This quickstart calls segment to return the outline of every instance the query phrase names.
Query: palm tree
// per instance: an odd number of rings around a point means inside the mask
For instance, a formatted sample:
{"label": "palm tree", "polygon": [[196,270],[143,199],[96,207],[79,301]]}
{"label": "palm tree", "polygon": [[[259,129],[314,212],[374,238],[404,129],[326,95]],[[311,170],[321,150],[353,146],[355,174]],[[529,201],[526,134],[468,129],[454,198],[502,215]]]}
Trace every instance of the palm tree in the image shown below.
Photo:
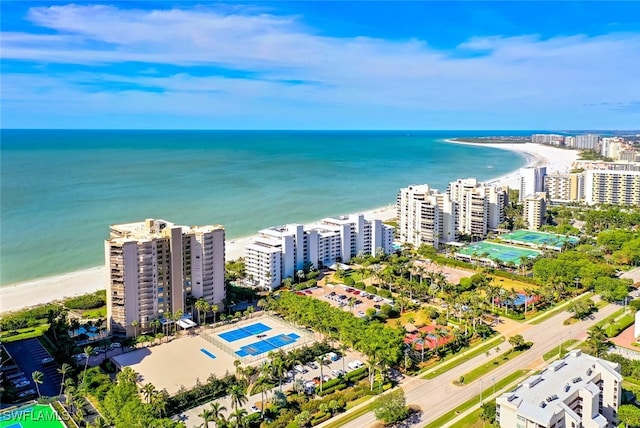
{"label": "palm tree", "polygon": [[151,402],[151,397],[152,399],[153,394],[157,392],[153,384],[149,383],[146,383],[141,389],[141,391],[145,397],[146,400],[148,404]]}
{"label": "palm tree", "polygon": [[219,306],[215,304],[212,304],[209,309],[213,314],[213,322],[215,325],[216,320],[216,316],[218,311],[219,311]]}
{"label": "palm tree", "polygon": [[421,360],[423,363],[424,361],[424,354],[427,341],[426,343],[426,341],[428,334],[428,332],[426,331],[419,331],[419,336],[422,341]]}
{"label": "palm tree", "polygon": [[201,326],[202,324],[202,315],[205,311],[208,304],[204,299],[201,298],[196,301],[194,306],[198,313],[198,322]]}
{"label": "palm tree", "polygon": [[39,385],[43,383],[44,379],[44,375],[42,372],[38,371],[34,371],[33,373],[32,371],[32,378],[35,384],[37,389],[38,397],[40,398],[41,396],[39,388]]}
{"label": "palm tree", "polygon": [[320,369],[320,392],[322,392],[323,386],[323,380],[324,382],[323,375],[323,368],[325,365],[324,357],[322,356],[317,356],[315,359],[315,361],[318,365]]}
{"label": "palm tree", "polygon": [[224,413],[227,409],[226,407],[221,405],[219,402],[215,401],[210,404],[212,405],[211,406],[210,411],[212,415],[213,421],[217,421],[221,418],[223,417],[223,411]]}
{"label": "palm tree", "polygon": [[212,411],[207,409],[203,409],[202,413],[201,413],[197,416],[203,418],[203,424],[204,428],[208,428],[208,423],[216,420],[218,418],[214,418],[213,413]]}
{"label": "palm tree", "polygon": [[88,368],[88,365],[90,357],[93,352],[93,347],[89,346],[85,346],[84,351],[85,355],[86,353],[85,366],[83,373],[83,380],[82,382],[84,386],[85,376],[86,378],[86,372]]}
{"label": "palm tree", "polygon": [[248,400],[243,387],[238,384],[234,384],[230,389],[229,394],[231,398],[231,404],[233,409],[237,409],[240,406],[244,405]]}
{"label": "palm tree", "polygon": [[72,369],[71,365],[67,363],[63,363],[61,367],[57,369],[58,373],[62,374],[62,378],[60,386],[60,390],[59,395],[62,395],[64,384],[65,378],[67,374],[69,374]]}
{"label": "palm tree", "polygon": [[230,415],[230,419],[234,419],[235,421],[235,426],[239,428],[241,427],[245,427],[246,423],[246,420],[247,412],[245,409],[241,408],[236,408],[234,412]]}
{"label": "palm tree", "polygon": [[139,325],[139,321],[137,320],[135,320],[131,322],[131,325],[134,329],[134,341],[137,337],[137,328]]}

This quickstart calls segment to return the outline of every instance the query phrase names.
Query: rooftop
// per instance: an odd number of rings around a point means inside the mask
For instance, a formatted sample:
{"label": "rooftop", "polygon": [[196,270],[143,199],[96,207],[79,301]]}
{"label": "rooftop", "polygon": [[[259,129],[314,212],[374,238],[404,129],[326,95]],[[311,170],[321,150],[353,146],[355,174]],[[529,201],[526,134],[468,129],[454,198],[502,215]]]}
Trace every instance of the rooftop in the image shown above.
{"label": "rooftop", "polygon": [[538,375],[531,376],[523,382],[513,391],[504,394],[498,399],[508,401],[517,407],[521,413],[541,424],[548,424],[556,414],[562,410],[558,406],[563,406],[565,400],[573,395],[577,390],[587,390],[595,394],[599,393],[599,388],[592,382],[601,372],[608,372],[621,381],[621,376],[618,372],[618,364],[584,354],[579,350],[573,350],[564,358],[553,363]]}

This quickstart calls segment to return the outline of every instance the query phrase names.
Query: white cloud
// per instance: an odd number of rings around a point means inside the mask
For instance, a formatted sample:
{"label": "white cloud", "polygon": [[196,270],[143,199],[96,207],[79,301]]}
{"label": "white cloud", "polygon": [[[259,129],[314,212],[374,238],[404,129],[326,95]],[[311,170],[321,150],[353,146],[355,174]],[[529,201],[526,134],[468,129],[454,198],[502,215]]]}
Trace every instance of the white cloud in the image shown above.
{"label": "white cloud", "polygon": [[[366,118],[366,113],[391,108],[397,112],[426,117],[434,112],[531,113],[557,115],[600,102],[629,103],[640,90],[640,83],[636,76],[640,63],[640,34],[616,33],[600,36],[574,35],[543,39],[536,35],[472,38],[450,51],[434,49],[426,40],[393,41],[366,37],[338,37],[320,36],[304,26],[299,17],[280,16],[239,8],[205,8],[158,10],[135,10],[96,5],[88,6],[67,5],[30,9],[29,17],[33,23],[49,29],[53,34],[7,33],[2,34],[3,58],[49,63],[95,65],[94,72],[71,72],[34,80],[17,74],[4,77],[2,99],[11,106],[30,98],[33,102],[59,95],[62,103],[69,96],[89,110],[121,110],[122,103],[114,100],[116,96],[126,97],[128,111],[199,113],[206,111],[226,115],[221,103],[227,104],[227,111],[244,111],[256,114],[301,114],[299,104],[327,115],[347,109],[356,117]],[[213,66],[256,73],[257,77],[191,76],[187,70],[190,65]],[[142,72],[138,75],[104,74],[99,66],[132,61],[147,63],[154,73]],[[163,64],[186,66],[184,72],[165,77],[161,74]],[[162,89],[154,94],[144,90],[149,87]],[[8,91],[6,81],[19,86]],[[609,108],[602,104],[599,112]]]}

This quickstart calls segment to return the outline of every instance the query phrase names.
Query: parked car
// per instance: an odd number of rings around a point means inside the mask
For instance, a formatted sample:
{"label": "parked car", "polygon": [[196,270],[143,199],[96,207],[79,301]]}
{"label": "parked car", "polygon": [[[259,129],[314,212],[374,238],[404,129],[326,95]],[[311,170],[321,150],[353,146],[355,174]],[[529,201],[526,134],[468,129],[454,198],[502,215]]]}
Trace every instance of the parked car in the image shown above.
{"label": "parked car", "polygon": [[260,410],[257,406],[253,405],[250,407],[250,411],[256,413],[254,412],[259,412]]}
{"label": "parked car", "polygon": [[375,297],[374,295],[370,294],[369,294],[365,297],[369,300],[373,300]]}
{"label": "parked car", "polygon": [[380,302],[384,299],[383,298],[379,296],[376,296],[372,299],[376,302]]}
{"label": "parked car", "polygon": [[314,362],[308,362],[306,365],[311,368],[313,369],[317,369],[318,367],[316,363]]}
{"label": "parked car", "polygon": [[56,361],[55,360],[53,357],[46,357],[41,360],[41,364],[50,364]]}
{"label": "parked car", "polygon": [[360,317],[364,317],[367,315],[362,311],[358,311],[357,315]]}
{"label": "parked car", "polygon": [[294,368],[297,373],[303,374],[308,373],[308,370],[301,365],[296,365]]}

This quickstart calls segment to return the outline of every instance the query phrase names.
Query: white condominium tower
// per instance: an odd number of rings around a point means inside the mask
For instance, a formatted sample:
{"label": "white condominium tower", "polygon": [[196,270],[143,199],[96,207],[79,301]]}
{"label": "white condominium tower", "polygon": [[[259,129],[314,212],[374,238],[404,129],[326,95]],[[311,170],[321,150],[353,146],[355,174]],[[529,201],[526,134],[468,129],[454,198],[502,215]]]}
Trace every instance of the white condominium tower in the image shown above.
{"label": "white condominium tower", "polygon": [[226,291],[224,278],[225,250],[225,231],[221,225],[195,227],[179,226],[163,220],[148,219],[142,222],[114,225],[110,229],[110,238],[105,241],[105,262],[108,272],[107,297],[107,326],[112,334],[128,336],[150,330],[149,323],[165,314],[186,311],[185,302],[188,297],[196,299],[202,298],[211,304],[222,306]]}
{"label": "white condominium tower", "polygon": [[306,227],[299,224],[292,224],[264,229],[259,232],[258,237],[245,247],[245,261],[247,277],[251,285],[272,289],[278,287],[285,278],[295,279],[297,272],[311,266],[318,267],[331,265],[339,261],[347,263],[352,257],[362,254],[375,255],[379,250],[389,255],[393,250],[394,228],[384,224],[379,220],[367,220],[362,213],[353,215],[327,218]]}
{"label": "white condominium tower", "polygon": [[502,395],[496,399],[496,420],[501,428],[575,427],[592,428],[601,428],[616,427],[618,422],[617,412],[621,403],[622,381],[619,364],[583,354],[578,350],[573,350],[563,359],[556,361],[540,373],[532,376],[519,385],[513,390]]}
{"label": "white condominium tower", "polygon": [[485,237],[489,230],[497,229],[505,218],[505,209],[508,202],[508,187],[489,186],[477,182],[476,178],[459,179],[449,184],[448,191],[451,200],[457,204],[457,226],[459,232],[465,234],[477,237]]}
{"label": "white condominium tower", "polygon": [[581,150],[597,150],[599,147],[599,142],[600,136],[597,134],[586,134],[580,135],[575,136],[575,148]]}
{"label": "white condominium tower", "polygon": [[529,166],[520,169],[520,178],[519,201],[522,202],[526,197],[535,193],[544,191],[544,178],[546,175],[546,167],[539,167]]}
{"label": "white condominium tower", "polygon": [[631,206],[640,206],[640,171],[604,170],[598,170],[590,169],[585,172],[585,201],[588,205],[607,204]]}
{"label": "white condominium tower", "polygon": [[423,185],[414,185],[400,189],[397,198],[397,206],[399,229],[398,239],[402,242],[409,243],[416,247],[425,244],[438,248],[443,243],[457,240],[457,208],[447,193],[441,193],[435,189],[431,189],[427,184]]}

